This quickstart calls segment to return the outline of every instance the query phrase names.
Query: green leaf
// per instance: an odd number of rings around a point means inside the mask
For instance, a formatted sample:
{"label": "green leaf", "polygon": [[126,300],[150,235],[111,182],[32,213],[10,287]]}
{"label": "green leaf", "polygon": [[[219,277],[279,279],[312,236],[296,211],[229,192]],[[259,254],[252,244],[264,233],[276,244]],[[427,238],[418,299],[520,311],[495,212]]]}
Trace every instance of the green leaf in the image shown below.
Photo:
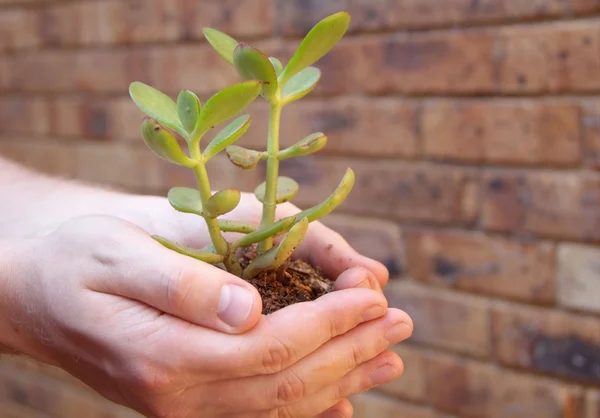
{"label": "green leaf", "polygon": [[231,232],[248,234],[253,233],[256,229],[255,225],[248,224],[244,222],[228,220],[218,220],[218,225],[220,230],[224,232]]}
{"label": "green leaf", "polygon": [[315,67],[308,67],[296,74],[284,85],[282,93],[282,101],[284,105],[294,102],[308,95],[316,86],[321,76],[321,71]]}
{"label": "green leaf", "polygon": [[149,117],[145,117],[142,123],[142,128],[141,128],[143,139],[147,146],[157,155],[161,158],[169,162],[184,166],[190,168],[195,166],[196,162],[188,157],[181,149],[177,141],[173,135],[155,119]]}
{"label": "green leaf", "polygon": [[209,28],[204,28],[203,31],[205,37],[209,43],[216,51],[221,57],[231,64],[233,64],[233,53],[239,42],[228,35],[215,29]]}
{"label": "green leaf", "polygon": [[330,213],[345,200],[352,190],[355,182],[355,176],[353,171],[349,167],[338,187],[328,199],[322,203],[309,209],[303,211],[296,216],[297,221],[305,218],[312,222],[321,218],[329,214]]}
{"label": "green leaf", "polygon": [[199,191],[188,187],[174,187],[168,191],[168,200],[173,208],[180,212],[202,215],[202,205]]}
{"label": "green leaf", "polygon": [[227,87],[214,95],[208,100],[202,109],[200,114],[200,118],[197,130],[204,133],[215,126],[233,117],[259,96],[263,84],[259,81],[247,81],[242,83]]}
{"label": "green leaf", "polygon": [[308,155],[319,151],[327,144],[327,137],[323,133],[319,132],[318,133],[314,133],[306,137],[295,144],[281,151],[277,155],[278,160],[284,160],[289,158]]}
{"label": "green leaf", "polygon": [[251,169],[255,167],[261,159],[262,153],[257,151],[247,149],[236,145],[228,146],[226,150],[230,161],[237,166],[246,169]]}
{"label": "green leaf", "polygon": [[258,80],[263,83],[262,94],[269,101],[277,92],[278,87],[276,71],[267,56],[257,49],[245,43],[240,43],[234,51],[233,58],[234,65],[239,75],[245,80]]}
{"label": "green leaf", "polygon": [[244,115],[239,117],[229,124],[218,134],[214,138],[208,145],[204,151],[203,156],[206,161],[210,159],[236,141],[243,135],[246,133],[250,126],[251,118],[249,115]]}
{"label": "green leaf", "polygon": [[294,225],[289,232],[284,238],[279,245],[256,257],[243,272],[243,278],[247,280],[254,277],[263,271],[267,270],[276,269],[283,265],[293,254],[296,249],[301,243],[307,231],[309,224],[308,219],[304,218]]}
{"label": "green leaf", "polygon": [[278,236],[289,231],[296,222],[296,216],[292,216],[283,219],[269,226],[257,230],[243,237],[235,244],[235,248],[246,247],[270,237]]}
{"label": "green leaf", "polygon": [[269,57],[269,59],[275,70],[277,76],[279,76],[283,70],[283,68],[282,64],[280,60],[274,57]]}
{"label": "green leaf", "polygon": [[181,122],[188,133],[192,133],[194,130],[198,121],[201,108],[201,103],[198,97],[190,91],[185,90],[180,92],[177,99],[177,111]]}
{"label": "green leaf", "polygon": [[339,12],[324,19],[315,25],[303,40],[295,53],[279,77],[281,84],[285,84],[292,77],[307,67],[315,63],[330,51],[339,40],[343,37],[347,30],[350,22],[350,15],[346,12]]}
{"label": "green leaf", "polygon": [[[287,202],[294,198],[298,192],[299,186],[297,182],[291,178],[282,176],[277,178],[277,184],[276,203],[278,204]],[[266,190],[266,182],[262,182],[255,190],[255,194],[258,200],[264,203],[265,194]]]}
{"label": "green leaf", "polygon": [[206,203],[204,207],[204,213],[209,217],[214,218],[230,212],[236,208],[240,202],[241,194],[239,190],[235,189],[225,189],[214,194]]}
{"label": "green leaf", "polygon": [[154,239],[165,247],[176,252],[211,264],[215,264],[223,262],[224,256],[217,254],[211,252],[206,250],[199,250],[191,248],[186,247],[175,243],[165,238],[155,235],[151,237]]}
{"label": "green leaf", "polygon": [[185,137],[186,133],[180,121],[175,102],[167,95],[152,87],[140,82],[134,82],[130,84],[129,92],[132,99],[144,114],[160,122],[161,124]]}

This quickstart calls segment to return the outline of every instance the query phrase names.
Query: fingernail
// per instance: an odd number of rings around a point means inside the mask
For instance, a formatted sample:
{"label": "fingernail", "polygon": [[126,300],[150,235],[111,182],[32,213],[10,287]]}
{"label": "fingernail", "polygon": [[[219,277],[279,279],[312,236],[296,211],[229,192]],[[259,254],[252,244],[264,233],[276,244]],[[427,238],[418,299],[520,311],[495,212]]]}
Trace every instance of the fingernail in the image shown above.
{"label": "fingernail", "polygon": [[373,386],[375,386],[387,383],[397,378],[399,373],[394,367],[388,364],[385,364],[377,369],[371,373],[371,381]]}
{"label": "fingernail", "polygon": [[370,308],[366,311],[365,312],[362,317],[362,322],[366,322],[383,316],[386,312],[386,308],[382,306],[378,305],[379,306],[374,306]]}
{"label": "fingernail", "polygon": [[409,330],[408,326],[403,321],[392,326],[386,333],[384,337],[386,341],[387,341],[389,345],[395,344],[407,338],[409,334]]}
{"label": "fingernail", "polygon": [[234,328],[243,325],[247,320],[252,310],[254,302],[254,295],[248,290],[239,286],[227,284],[222,287],[220,299],[217,313],[219,318],[224,322]]}

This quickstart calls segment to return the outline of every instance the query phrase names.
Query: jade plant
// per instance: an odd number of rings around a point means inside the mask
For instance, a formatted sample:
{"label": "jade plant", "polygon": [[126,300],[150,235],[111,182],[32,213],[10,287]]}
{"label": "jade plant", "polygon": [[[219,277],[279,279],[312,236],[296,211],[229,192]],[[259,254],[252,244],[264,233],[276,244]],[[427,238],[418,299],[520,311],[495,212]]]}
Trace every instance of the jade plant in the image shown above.
{"label": "jade plant", "polygon": [[[327,137],[321,132],[311,134],[288,148],[280,149],[280,118],[284,107],[303,98],[315,88],[321,76],[320,70],[312,66],[333,48],[346,32],[350,21],[349,13],[340,12],[322,20],[311,29],[285,67],[276,57],[269,57],[256,48],[235,39],[215,29],[205,28],[204,33],[208,42],[223,59],[234,67],[242,80],[239,84],[227,87],[213,95],[203,104],[192,91],[183,90],[175,100],[154,88],[140,82],[131,83],[130,90],[132,99],[146,116],[142,123],[141,132],[146,145],[162,159],[188,168],[194,172],[198,188],[174,187],[168,193],[168,200],[175,210],[200,216],[206,221],[212,244],[202,249],[188,248],[158,236],[153,237],[164,246],[180,253],[218,266],[247,280],[263,272],[275,270],[285,265],[305,236],[309,223],[326,216],[345,200],[354,186],[354,172],[348,169],[338,187],[329,198],[320,204],[287,218],[275,220],[276,205],[292,200],[300,188],[293,178],[279,176],[279,161],[315,153],[326,145]],[[266,180],[255,188],[255,196],[262,204],[262,219],[258,226],[220,218],[235,209],[240,202],[241,192],[234,188],[212,192],[206,165],[213,157],[224,151],[232,163],[244,170],[254,169],[262,160],[266,163]],[[268,136],[265,151],[244,148],[233,144],[246,133],[251,123],[251,115],[236,116],[259,97],[270,105]],[[238,250],[257,245],[257,254],[244,269],[238,258]],[[232,119],[203,147],[203,140],[214,128]],[[228,242],[222,232],[235,232],[240,234],[237,240]],[[180,147],[180,143],[187,145],[187,153]]]}

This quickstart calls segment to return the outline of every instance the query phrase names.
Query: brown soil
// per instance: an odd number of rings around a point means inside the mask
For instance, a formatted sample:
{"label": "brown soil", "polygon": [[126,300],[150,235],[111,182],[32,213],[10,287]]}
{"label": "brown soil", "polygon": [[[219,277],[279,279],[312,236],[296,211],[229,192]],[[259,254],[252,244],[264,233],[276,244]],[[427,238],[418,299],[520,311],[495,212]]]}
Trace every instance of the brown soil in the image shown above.
{"label": "brown soil", "polygon": [[[292,304],[302,302],[314,300],[327,293],[332,292],[334,282],[323,275],[320,269],[316,269],[308,263],[302,260],[292,260],[277,270],[262,273],[249,281],[260,293],[263,303],[263,314],[269,314]],[[240,262],[244,269],[256,255],[256,247],[247,247],[240,255]]]}

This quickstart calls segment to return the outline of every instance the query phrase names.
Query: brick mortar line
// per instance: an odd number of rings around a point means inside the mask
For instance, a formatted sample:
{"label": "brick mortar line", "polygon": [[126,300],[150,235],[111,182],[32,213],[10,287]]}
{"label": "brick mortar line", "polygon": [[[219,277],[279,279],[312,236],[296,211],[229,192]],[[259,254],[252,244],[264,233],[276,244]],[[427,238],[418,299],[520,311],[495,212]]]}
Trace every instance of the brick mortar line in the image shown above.
{"label": "brick mortar line", "polygon": [[[394,28],[387,30],[357,32],[349,32],[342,42],[347,42],[354,39],[368,39],[391,35],[428,34],[440,34],[470,32],[491,31],[498,29],[526,27],[535,27],[539,28],[572,24],[600,23],[600,10],[592,13],[584,13],[572,16],[564,16],[560,18],[531,20],[522,18],[509,21],[502,21],[495,24],[486,24],[467,26],[462,27],[455,24],[449,24],[445,26],[421,28]],[[71,45],[44,47],[28,47],[15,50],[0,51],[7,56],[9,52],[11,56],[42,51],[46,52],[67,51],[119,50],[133,47],[148,47],[182,45],[198,45],[207,44],[206,40],[201,37],[197,40],[183,41],[163,41],[153,42],[143,41],[129,44],[117,43],[95,43],[83,45],[79,44]],[[278,33],[275,23],[278,19],[276,15],[273,24],[273,31],[269,33],[244,37],[243,41],[252,42],[264,40],[280,40],[290,42],[298,42],[306,35],[301,35],[290,37],[283,36]],[[81,2],[82,0],[71,0],[68,2]],[[64,4],[69,3],[65,1],[57,4]],[[97,0],[84,0],[90,2]]]}
{"label": "brick mortar line", "polygon": [[[478,93],[468,92],[463,93],[457,92],[451,92],[445,95],[438,92],[405,93],[395,92],[382,94],[365,92],[350,92],[338,94],[320,93],[314,91],[308,100],[330,100],[350,98],[401,100],[411,101],[426,100],[432,101],[455,100],[470,100],[474,102],[479,101],[483,102],[491,100],[521,101],[534,100],[538,101],[543,100],[547,101],[554,100],[560,101],[600,99],[600,88],[591,90],[585,91],[552,92],[548,90],[528,93],[523,92],[490,91]],[[120,91],[99,91],[75,89],[57,91],[0,89],[0,98],[5,97],[69,97],[74,96],[91,97],[102,99],[126,98],[126,87]],[[175,97],[180,91],[161,90],[166,94]],[[198,94],[208,96],[210,92]]]}
{"label": "brick mortar line", "polygon": [[[316,159],[347,160],[359,162],[403,163],[415,165],[421,164],[447,168],[457,168],[475,171],[501,171],[505,170],[527,172],[551,171],[565,173],[579,173],[600,174],[599,169],[590,168],[582,165],[551,165],[547,164],[513,165],[481,162],[479,163],[429,159],[417,156],[413,157],[400,156],[396,157],[388,157],[384,155],[364,155],[360,153],[343,153],[336,151],[323,151]],[[111,144],[117,146],[125,144],[135,145],[139,142],[132,138],[79,136],[75,135],[71,136],[33,133],[29,134],[16,132],[0,132],[0,141],[14,142],[25,139],[29,141],[55,141],[59,143],[94,143]]]}

